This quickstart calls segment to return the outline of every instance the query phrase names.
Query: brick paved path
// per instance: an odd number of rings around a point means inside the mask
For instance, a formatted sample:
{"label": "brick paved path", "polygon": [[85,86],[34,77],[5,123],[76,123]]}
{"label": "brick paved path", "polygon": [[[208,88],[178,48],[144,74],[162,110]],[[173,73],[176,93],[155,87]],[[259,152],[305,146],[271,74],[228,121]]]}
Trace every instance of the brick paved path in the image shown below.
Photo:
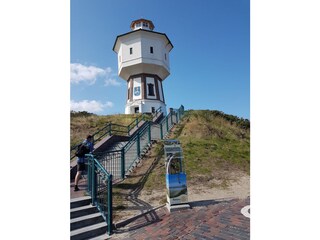
{"label": "brick paved path", "polygon": [[111,239],[176,239],[203,239],[224,240],[233,239],[246,240],[250,239],[250,219],[246,217],[240,212],[243,207],[250,204],[250,197],[244,200],[214,201],[209,201],[195,202],[191,204],[192,208],[170,213],[167,211],[166,206],[155,211],[145,215],[135,220],[124,227],[117,229],[111,237]]}

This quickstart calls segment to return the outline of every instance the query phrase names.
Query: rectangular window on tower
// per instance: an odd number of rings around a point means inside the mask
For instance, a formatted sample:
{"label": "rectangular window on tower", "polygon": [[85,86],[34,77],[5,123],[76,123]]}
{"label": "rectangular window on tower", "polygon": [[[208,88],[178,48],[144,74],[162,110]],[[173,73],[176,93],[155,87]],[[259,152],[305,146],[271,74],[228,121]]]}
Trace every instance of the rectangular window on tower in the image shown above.
{"label": "rectangular window on tower", "polygon": [[148,84],[148,95],[151,96],[155,96],[154,91],[154,85],[152,84]]}
{"label": "rectangular window on tower", "polygon": [[133,52],[133,48],[131,46],[130,51],[130,56]]}
{"label": "rectangular window on tower", "polygon": [[151,45],[150,49],[150,53],[153,54],[153,47]]}

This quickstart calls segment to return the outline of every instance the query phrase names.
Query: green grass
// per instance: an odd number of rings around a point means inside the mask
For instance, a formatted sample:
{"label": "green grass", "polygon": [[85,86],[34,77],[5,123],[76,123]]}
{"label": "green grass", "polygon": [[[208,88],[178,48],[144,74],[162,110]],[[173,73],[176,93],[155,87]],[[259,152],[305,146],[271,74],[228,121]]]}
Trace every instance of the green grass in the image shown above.
{"label": "green grass", "polygon": [[[233,171],[241,171],[250,174],[250,122],[245,119],[241,119],[235,116],[225,114],[219,111],[201,110],[190,110],[185,112],[185,115],[180,123],[174,129],[170,138],[175,139],[179,139],[183,148],[184,162],[187,175],[188,184],[207,184],[211,187],[227,187],[229,183],[229,178],[228,174]],[[83,116],[81,115],[71,117],[71,144],[78,143],[88,134],[93,133],[109,122],[126,125],[132,122],[138,115],[131,115],[119,114],[117,115],[104,116],[88,115]],[[164,161],[162,157],[156,164],[153,170],[149,175],[144,186],[146,190],[151,192],[152,189],[165,189],[165,172]],[[155,156],[163,156],[162,144],[156,144]]]}
{"label": "green grass", "polygon": [[151,171],[145,182],[144,189],[148,191],[146,192],[150,192],[154,189],[165,189],[165,168],[163,154],[164,154],[163,147],[163,143],[159,143],[155,145],[154,156],[154,157],[159,158],[154,167],[153,171]]}
{"label": "green grass", "polygon": [[165,169],[164,164],[162,164],[159,162],[164,160],[162,159],[160,159],[160,160],[156,166],[155,169],[155,171],[151,172],[147,179],[147,180],[144,187],[147,191],[151,192],[151,190],[156,189],[164,189],[165,187]]}
{"label": "green grass", "polygon": [[[182,145],[185,165],[188,181],[197,182],[200,180],[209,181],[218,177],[217,172],[229,172],[235,170],[243,171],[249,174],[250,170],[250,129],[244,129],[242,125],[235,121],[230,121],[212,111],[204,110],[193,110],[188,112],[180,125],[181,127],[175,131],[175,138],[179,139]],[[227,175],[226,178],[222,179],[221,186],[227,186]]]}
{"label": "green grass", "polygon": [[139,116],[139,114],[124,114],[110,115],[100,116],[92,114],[81,114],[71,113],[70,123],[70,146],[74,146],[74,145],[78,144],[85,139],[88,134],[93,134],[100,129],[106,126],[109,122],[114,123],[121,125],[127,126]]}
{"label": "green grass", "polygon": [[[209,187],[224,188],[228,187],[230,178],[229,173],[233,171],[242,171],[250,175],[250,129],[244,129],[242,125],[235,121],[230,121],[213,111],[202,110],[194,111],[187,111],[182,122],[175,127],[170,138],[180,140],[183,150],[184,162],[187,175],[188,184],[203,184]],[[144,189],[151,193],[152,189],[165,189],[165,172],[162,144],[157,144],[157,156],[163,156],[149,175],[145,184]]]}

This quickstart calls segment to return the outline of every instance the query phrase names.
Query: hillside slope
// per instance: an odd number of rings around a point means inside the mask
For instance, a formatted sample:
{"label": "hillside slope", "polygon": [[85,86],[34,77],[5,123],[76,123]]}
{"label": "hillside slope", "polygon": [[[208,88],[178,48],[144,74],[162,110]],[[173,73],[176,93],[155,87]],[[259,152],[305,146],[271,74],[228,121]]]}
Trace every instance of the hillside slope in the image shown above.
{"label": "hillside slope", "polygon": [[[213,179],[218,179],[222,177],[226,179],[225,175],[233,171],[241,171],[249,175],[250,167],[250,122],[232,115],[224,114],[223,112],[211,110],[191,110],[185,111],[185,115],[180,124],[175,127],[173,132],[169,138],[179,139],[182,145],[185,161],[185,167],[189,181],[196,182],[204,180],[209,181]],[[71,112],[70,140],[71,146],[78,143],[84,139],[87,134],[91,134],[103,127],[109,122],[125,125],[129,124],[138,116],[133,114],[129,115],[124,114],[101,116],[96,115],[85,112]]]}
{"label": "hillside slope", "polygon": [[[168,137],[172,139],[179,139],[182,145],[183,151],[185,168],[187,173],[188,201],[198,201],[202,200],[244,198],[250,195],[250,122],[218,111],[198,110],[190,110],[185,112],[185,115],[182,121],[174,127],[172,132]],[[158,141],[147,155],[128,178],[114,186],[114,203],[116,220],[125,219],[129,216],[135,216],[138,212],[132,210],[132,206],[138,206],[145,211],[152,207],[157,207],[166,202],[165,167],[162,146],[162,142]]]}
{"label": "hillside slope", "polygon": [[217,111],[201,110],[189,110],[186,114],[178,129],[174,132],[174,137],[180,140],[184,151],[185,165],[187,173],[191,182],[196,182],[200,180],[210,181],[212,179],[218,179],[224,175],[234,171],[242,171],[249,174],[250,168],[250,124],[248,120],[240,119],[231,115],[227,115]]}
{"label": "hillside slope", "polygon": [[[207,110],[188,110],[179,124],[174,126],[168,138],[180,140],[183,150],[185,168],[187,173],[188,195],[189,201],[203,200],[225,198],[244,198],[250,195],[250,121],[243,119],[217,111]],[[162,142],[158,141],[129,177],[114,186],[113,194],[114,214],[116,220],[126,219],[129,216],[133,216],[139,212],[132,210],[132,206],[138,206],[145,210],[151,207],[156,207],[166,202],[165,170],[162,146]],[[107,122],[120,123],[127,126],[136,116],[123,114],[108,116],[101,116],[77,113],[71,116],[71,142],[79,142],[86,134],[91,133],[104,126]]]}
{"label": "hillside slope", "polygon": [[[169,137],[172,139],[179,139],[183,148],[184,162],[185,168],[187,175],[188,186],[200,186],[210,189],[226,189],[231,186],[234,182],[241,181],[242,176],[248,181],[250,173],[250,122],[231,115],[227,115],[219,111],[203,110],[190,110],[185,112],[185,116],[179,125],[175,126]],[[164,158],[157,163],[154,169],[149,175],[144,187],[145,191],[150,193],[155,190],[163,190],[165,187],[165,179]],[[160,148],[160,143],[156,148]]]}
{"label": "hillside slope", "polygon": [[128,126],[139,114],[127,114],[107,115],[101,116],[90,113],[83,111],[85,112],[71,112],[70,117],[70,147],[80,143],[89,134],[93,134],[99,129],[103,128],[109,122],[115,123],[121,125]]}

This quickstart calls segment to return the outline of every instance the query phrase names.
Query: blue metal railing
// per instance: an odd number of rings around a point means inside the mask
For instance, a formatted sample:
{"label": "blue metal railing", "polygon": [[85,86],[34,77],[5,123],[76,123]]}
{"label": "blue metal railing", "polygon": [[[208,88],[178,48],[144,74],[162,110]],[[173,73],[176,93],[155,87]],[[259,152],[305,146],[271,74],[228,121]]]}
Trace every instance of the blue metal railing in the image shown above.
{"label": "blue metal railing", "polygon": [[[131,134],[131,130],[142,125],[143,121],[147,121],[151,119],[149,115],[144,113],[145,114],[143,114],[139,116],[127,126],[117,124],[108,122],[105,126],[94,133],[92,135],[95,143],[99,141],[106,136],[111,135],[126,136],[130,136]],[[81,143],[74,145],[70,148],[70,160],[74,158],[75,156],[75,152],[77,148]]]}
{"label": "blue metal railing", "polygon": [[[112,234],[112,186],[112,181],[125,178],[125,175],[134,165],[138,161],[145,149],[149,147],[151,142],[151,122],[147,121],[139,126],[140,121],[145,121],[145,118],[141,117],[133,124],[131,123],[128,127],[128,132],[135,127],[139,129],[131,136],[129,141],[119,150],[113,151],[108,151],[100,153],[96,153],[93,155],[89,154],[85,155],[88,160],[88,176],[87,181],[88,191],[92,198],[92,204],[98,208],[108,225],[108,235]],[[167,134],[174,125],[174,124],[179,122],[184,114],[184,107],[182,106],[178,109],[172,109],[168,115],[159,123],[161,131],[161,140]]]}
{"label": "blue metal railing", "polygon": [[162,111],[162,107],[159,107],[153,114],[153,120],[156,120],[158,117],[159,116],[163,113]]}
{"label": "blue metal railing", "polygon": [[115,151],[111,151],[99,153],[95,153],[95,156],[96,158],[104,168],[109,173],[113,175],[113,180],[115,180],[121,178],[122,174],[121,167],[121,162],[122,154],[121,150],[113,150]]}
{"label": "blue metal railing", "polygon": [[124,146],[122,151],[124,156],[124,171],[122,171],[122,177],[124,177],[125,173],[131,169],[131,168],[141,155],[144,149],[146,149],[151,142],[151,133],[150,129],[151,125],[150,122],[146,122],[140,130],[132,137],[128,143]]}
{"label": "blue metal railing", "polygon": [[139,127],[139,122],[140,124],[143,120],[144,121],[148,120],[148,118],[146,114],[143,114],[139,116],[127,126],[128,130],[128,135],[129,135],[131,130],[136,127]]}
{"label": "blue metal railing", "polygon": [[160,126],[160,138],[162,139],[168,134],[172,127],[173,127],[174,123],[178,123],[176,116],[176,111],[172,110],[173,111],[170,111],[168,115],[164,118],[163,118],[159,124]]}
{"label": "blue metal railing", "polygon": [[123,179],[128,171],[133,165],[141,155],[141,154],[151,141],[150,122],[146,122],[143,126],[138,129],[138,130],[123,147],[119,150],[96,153],[94,154],[104,168],[112,175],[114,180]]}
{"label": "blue metal railing", "polygon": [[107,224],[107,231],[110,236],[113,230],[112,215],[112,174],[108,173],[105,169],[99,162],[92,154],[87,154],[86,157],[88,161],[88,182],[87,187],[88,187],[87,191],[91,194],[92,201],[92,205],[97,207]]}
{"label": "blue metal railing", "polygon": [[[129,135],[128,126],[121,125],[112,123],[107,123],[106,126],[100,129],[93,134],[92,135],[95,143],[96,142],[100,141],[103,137],[110,135],[128,136]],[[71,147],[70,152],[70,159],[73,159],[75,156],[75,151],[79,145],[80,143]]]}
{"label": "blue metal railing", "polygon": [[[108,151],[97,153],[94,154],[101,164],[109,173],[113,175],[113,180],[123,179],[125,175],[133,166],[137,160],[141,157],[141,153],[146,149],[151,142],[151,121],[146,121],[145,123],[140,125],[137,131],[132,135],[127,143],[118,150]],[[174,125],[174,124],[179,122],[184,112],[183,105],[179,109],[175,109],[171,110],[169,114],[159,122],[160,139],[163,139]],[[145,117],[141,117],[136,120],[130,124],[130,129],[138,125]]]}

